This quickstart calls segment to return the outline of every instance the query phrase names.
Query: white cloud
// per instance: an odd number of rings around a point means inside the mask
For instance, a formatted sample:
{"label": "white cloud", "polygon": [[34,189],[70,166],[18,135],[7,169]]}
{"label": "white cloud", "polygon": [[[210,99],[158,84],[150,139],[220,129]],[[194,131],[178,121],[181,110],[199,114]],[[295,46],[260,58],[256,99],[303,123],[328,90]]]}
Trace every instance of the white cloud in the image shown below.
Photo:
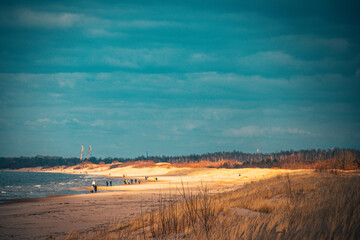
{"label": "white cloud", "polygon": [[72,121],[76,123],[81,123],[81,121],[76,118],[73,118]]}
{"label": "white cloud", "polygon": [[288,127],[287,132],[292,134],[307,135],[312,135],[312,133],[308,131],[299,129],[297,128],[289,128]]}
{"label": "white cloud", "polygon": [[29,120],[25,121],[25,125],[30,127],[32,129],[44,128],[53,125],[66,125],[69,123],[71,123],[71,121],[67,119],[64,119],[60,121],[52,119],[45,117],[41,118],[39,118],[35,120]]}
{"label": "white cloud", "polygon": [[34,28],[48,28],[65,29],[73,27],[81,27],[85,29],[85,33],[91,34],[94,36],[104,36],[108,37],[119,36],[119,34],[111,32],[111,29],[143,29],[167,27],[183,27],[183,23],[172,21],[159,21],[147,19],[137,19],[129,21],[125,20],[122,21],[111,19],[95,17],[95,16],[71,12],[38,11],[38,10],[27,8],[23,8],[12,11],[1,11],[0,24],[11,26],[16,26]]}
{"label": "white cloud", "polygon": [[80,61],[78,58],[72,56],[68,56],[64,55],[65,56],[55,56],[48,58],[42,58],[34,59],[34,63],[37,65],[48,66],[48,65],[57,66],[72,66],[79,65]]}
{"label": "white cloud", "polygon": [[[91,75],[86,73],[78,73],[64,73],[42,74],[29,74],[25,73],[13,74],[0,74],[0,79],[6,81],[18,82],[22,84],[26,84],[32,87],[47,86],[46,84],[50,83],[55,83],[62,88],[66,87],[70,88],[74,88],[77,82],[87,79]],[[54,97],[59,96],[55,94],[51,95]]]}
{"label": "white cloud", "polygon": [[48,118],[40,118],[36,120],[36,122],[41,124],[42,123],[48,123],[53,122]]}
{"label": "white cloud", "polygon": [[124,28],[148,28],[167,27],[174,27],[181,26],[183,25],[177,22],[165,21],[143,20],[135,20],[133,21],[119,21],[115,24],[118,26]]}
{"label": "white cloud", "polygon": [[266,51],[264,52],[259,52],[252,55],[240,57],[238,60],[238,64],[245,66],[249,66],[253,68],[264,66],[292,66],[299,67],[304,63],[300,60],[298,60],[286,53],[279,51]]}
{"label": "white cloud", "polygon": [[82,19],[82,15],[78,14],[68,13],[55,13],[35,11],[28,9],[23,9],[15,12],[14,15],[13,24],[28,27],[52,28],[68,28],[73,26]]}
{"label": "white cloud", "polygon": [[[236,61],[238,67],[258,74],[263,74],[263,72],[278,72],[285,71],[282,73],[285,77],[287,72],[288,73],[292,72],[292,77],[298,74],[303,75],[309,75],[310,72],[314,75],[332,72],[336,69],[345,69],[356,64],[356,60],[347,59],[343,59],[337,58],[329,54],[324,55],[322,58],[314,59],[304,59],[298,58],[288,53],[281,51],[262,51],[251,55],[238,57]],[[326,49],[323,51],[327,51]]]}
{"label": "white cloud", "polygon": [[266,130],[265,128],[260,128],[256,126],[247,126],[237,129],[229,129],[224,131],[224,135],[226,136],[233,137],[256,137],[264,134]]}
{"label": "white cloud", "polygon": [[92,122],[91,121],[90,126],[95,127],[101,127],[105,126],[105,121],[103,120],[96,120]]}
{"label": "white cloud", "polygon": [[[203,127],[207,124],[204,121],[200,120],[195,120],[179,121],[176,120],[171,123],[176,124],[171,129],[174,134],[179,135],[183,135],[187,134],[192,131]],[[185,110],[183,109],[181,110],[180,111],[182,112]],[[176,110],[173,112],[175,112],[179,111],[180,110]],[[190,110],[191,113],[194,110]],[[186,110],[189,111],[189,109]],[[177,115],[176,113],[174,114]],[[189,112],[188,114],[190,114]],[[186,115],[185,113],[184,115]],[[160,125],[159,126],[160,128]]]}
{"label": "white cloud", "polygon": [[118,67],[135,68],[139,68],[138,64],[134,61],[125,60],[123,57],[115,58],[117,57],[109,57],[107,56],[103,58],[103,61],[107,64],[111,65],[112,66]]}
{"label": "white cloud", "polygon": [[106,48],[108,49],[103,49],[101,53],[103,56],[102,58],[105,63],[114,66],[125,67],[136,68],[148,66],[172,66],[174,63],[179,64],[178,59],[182,58],[186,58],[186,54],[185,50],[181,49],[173,48],[159,48],[153,49],[141,48],[137,49],[125,48]]}
{"label": "white cloud", "polygon": [[25,125],[26,125],[33,129],[36,128],[40,127],[44,127],[51,124],[59,124],[59,122],[55,120],[52,120],[48,118],[39,118],[33,121],[31,121],[29,120],[25,121]]}
{"label": "white cloud", "polygon": [[193,123],[195,122],[191,122],[187,123],[184,127],[186,130],[192,130],[198,127],[200,125]]}
{"label": "white cloud", "polygon": [[118,37],[124,38],[128,36],[127,34],[119,32],[108,30],[107,30],[100,28],[89,28],[91,29],[86,29],[85,32],[88,36],[95,37],[100,37],[115,38],[113,37],[120,38]]}
{"label": "white cloud", "polygon": [[55,99],[59,98],[63,96],[63,94],[53,93],[49,93],[49,96],[55,98]]}
{"label": "white cloud", "polygon": [[190,58],[190,62],[198,63],[200,62],[204,62],[215,61],[216,59],[216,58],[206,54],[202,53],[193,53],[195,54],[191,54]]}
{"label": "white cloud", "polygon": [[274,127],[270,128],[266,127],[262,128],[257,126],[246,126],[236,129],[228,129],[223,131],[223,135],[229,137],[240,137],[247,138],[263,136],[282,135],[288,134],[301,135],[309,135],[307,136],[313,135],[311,132],[304,130],[296,128],[290,128]]}

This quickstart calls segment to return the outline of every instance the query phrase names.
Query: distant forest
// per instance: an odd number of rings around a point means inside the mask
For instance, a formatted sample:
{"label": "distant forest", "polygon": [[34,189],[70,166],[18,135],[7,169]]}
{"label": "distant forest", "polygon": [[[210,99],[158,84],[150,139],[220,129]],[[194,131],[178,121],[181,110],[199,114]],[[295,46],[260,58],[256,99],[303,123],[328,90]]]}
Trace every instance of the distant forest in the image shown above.
{"label": "distant forest", "polygon": [[[323,150],[317,149],[293,151],[284,151],[266,154],[262,153],[244,153],[239,151],[227,152],[220,152],[201,154],[202,155],[194,154],[186,156],[140,156],[136,158],[103,158],[90,157],[87,161],[97,164],[102,163],[106,164],[133,161],[144,161],[148,160],[156,163],[160,162],[177,163],[187,163],[204,161],[217,162],[224,162],[220,167],[229,168],[260,167],[298,168],[317,168],[356,169],[360,168],[360,150],[335,148],[333,149]],[[72,166],[82,162],[79,158],[75,157],[71,158],[66,158],[55,156],[36,156],[34,157],[0,157],[0,169],[16,169],[28,167],[43,167],[45,168],[57,166]]]}

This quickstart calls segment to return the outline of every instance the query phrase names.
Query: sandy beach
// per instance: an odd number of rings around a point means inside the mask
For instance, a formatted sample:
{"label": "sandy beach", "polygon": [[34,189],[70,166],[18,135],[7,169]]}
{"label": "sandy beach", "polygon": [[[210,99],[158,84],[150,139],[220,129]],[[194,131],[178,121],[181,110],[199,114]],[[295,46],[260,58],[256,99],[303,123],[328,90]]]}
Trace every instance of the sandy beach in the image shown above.
{"label": "sandy beach", "polygon": [[[142,212],[146,212],[156,205],[160,195],[175,194],[184,186],[195,191],[202,186],[207,186],[212,193],[228,191],[241,187],[245,183],[288,173],[311,173],[312,170],[257,169],[246,168],[242,169],[221,169],[189,166],[184,168],[166,163],[159,163],[152,166],[120,165],[115,167],[110,164],[106,165],[86,164],[70,167],[62,167],[47,169],[36,168],[30,169],[20,169],[19,171],[59,172],[66,173],[100,175],[115,177],[121,177],[125,175],[129,178],[143,179],[141,184],[123,185],[108,187],[99,185],[99,191],[108,191],[103,192],[65,196],[57,196],[38,199],[32,199],[16,201],[10,203],[0,204],[0,239],[37,239],[60,238],[65,236],[73,231],[84,232],[90,232],[114,224],[119,221],[128,221]],[[149,177],[148,181],[143,180],[145,176]],[[158,177],[158,181],[153,180]]]}

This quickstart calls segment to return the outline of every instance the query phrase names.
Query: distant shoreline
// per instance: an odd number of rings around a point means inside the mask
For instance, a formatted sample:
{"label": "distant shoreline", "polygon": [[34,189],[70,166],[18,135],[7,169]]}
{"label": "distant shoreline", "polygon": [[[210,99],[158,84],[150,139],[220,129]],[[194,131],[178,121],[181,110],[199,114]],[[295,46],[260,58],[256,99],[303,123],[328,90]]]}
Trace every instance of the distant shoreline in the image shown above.
{"label": "distant shoreline", "polygon": [[[34,190],[39,192],[37,193],[32,190],[28,190],[34,192],[34,197],[30,197],[25,194],[22,198],[20,194],[27,188],[27,185],[14,185],[10,182],[5,184],[1,188],[2,192],[5,192],[0,195],[0,204],[8,204],[24,202],[38,201],[42,199],[66,196],[82,195],[91,193],[92,187],[90,183],[89,186],[80,186],[80,187],[75,184],[67,188],[59,189],[59,195],[56,194],[56,189],[51,190],[52,194],[45,195],[49,190],[49,186],[44,188],[44,183],[39,182],[39,188]],[[51,171],[39,171],[39,169],[28,169],[10,170],[2,170],[1,173],[28,173],[51,174],[73,175],[84,176],[93,176],[93,180],[100,177],[104,179],[97,179],[102,182],[98,187],[98,193],[105,192],[118,192],[122,191],[115,187],[109,186],[105,186],[105,181],[111,181],[111,179],[120,179],[123,177],[115,176],[92,174],[86,174],[78,173]],[[32,185],[28,186],[34,189],[37,184]],[[19,192],[16,191],[17,186],[21,186]],[[72,192],[68,194],[63,194],[64,190],[66,192]],[[55,182],[55,185],[63,183],[61,182]],[[116,181],[115,185],[119,185],[119,181]],[[12,188],[5,189],[7,187],[12,187]],[[36,194],[39,195],[41,196],[36,196]],[[70,179],[69,181],[74,181]],[[50,181],[52,181],[50,177]]]}

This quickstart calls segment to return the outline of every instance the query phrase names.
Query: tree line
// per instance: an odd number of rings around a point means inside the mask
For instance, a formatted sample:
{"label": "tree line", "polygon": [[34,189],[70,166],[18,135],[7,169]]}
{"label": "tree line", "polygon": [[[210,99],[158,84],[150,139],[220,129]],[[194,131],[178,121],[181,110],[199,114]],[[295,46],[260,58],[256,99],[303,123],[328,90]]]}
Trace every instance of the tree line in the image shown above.
{"label": "tree line", "polygon": [[[227,160],[240,163],[231,165],[225,162],[223,167],[299,167],[323,164],[322,167],[343,169],[360,168],[360,150],[348,149],[332,148],[334,149],[315,149],[294,151],[294,150],[271,153],[245,153],[240,151],[207,153],[203,154],[194,154],[183,156],[141,156],[134,158],[111,157],[103,158],[90,157],[87,161],[96,164],[102,163],[109,164],[115,162],[141,161],[150,160],[156,163],[160,162],[177,163],[185,163],[205,161],[216,162]],[[16,169],[28,167],[43,167],[68,166],[72,166],[83,162],[78,158],[65,158],[57,156],[36,156],[32,157],[0,157],[0,169]]]}

